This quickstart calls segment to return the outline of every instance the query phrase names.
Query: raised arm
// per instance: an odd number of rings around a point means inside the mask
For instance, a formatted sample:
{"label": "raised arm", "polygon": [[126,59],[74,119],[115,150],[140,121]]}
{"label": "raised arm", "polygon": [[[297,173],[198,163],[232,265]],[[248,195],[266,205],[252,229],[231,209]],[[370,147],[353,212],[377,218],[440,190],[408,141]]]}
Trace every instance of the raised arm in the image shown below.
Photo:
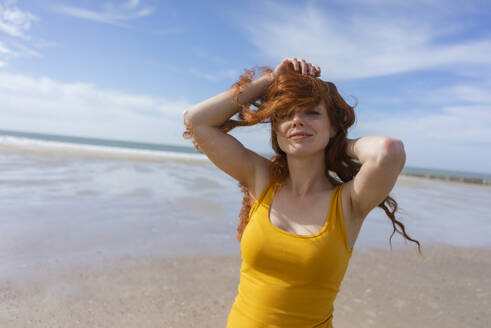
{"label": "raised arm", "polygon": [[[228,90],[204,101],[185,110],[182,115],[185,123],[190,125],[195,140],[205,155],[220,169],[250,189],[254,189],[255,185],[255,179],[259,169],[267,168],[269,163],[267,159],[252,151],[246,148],[235,138],[227,133],[224,133],[219,127],[240,110],[240,106],[234,101],[233,96],[234,90]],[[246,86],[238,99],[240,104],[244,104],[253,102],[262,97],[273,80],[273,75],[268,73]]]}
{"label": "raised arm", "polygon": [[303,60],[287,57],[271,73],[267,73],[245,87],[238,99],[238,104],[234,102],[233,90],[229,90],[206,100],[186,110],[183,114],[184,122],[192,127],[192,132],[195,140],[208,158],[219,168],[247,187],[255,199],[261,190],[256,190],[256,182],[268,172],[269,166],[269,160],[246,148],[236,139],[232,136],[223,132],[220,128],[226,121],[240,110],[239,104],[251,103],[264,96],[268,88],[274,79],[290,68],[300,74],[320,75],[320,68],[316,65],[312,65]]}
{"label": "raised arm", "polygon": [[[240,110],[240,106],[234,101],[233,96],[234,90],[228,90],[219,94],[193,106],[187,109],[183,113],[183,119],[194,126],[202,126],[219,127],[226,121]],[[244,90],[239,97],[239,103],[242,104],[250,103],[262,97],[271,83],[273,78],[271,72],[254,81],[244,88]]]}
{"label": "raised arm", "polygon": [[388,195],[396,183],[397,179],[405,164],[405,153],[403,144],[401,140],[382,136],[366,136],[348,141],[347,150],[348,156],[358,159],[362,164],[360,170],[352,180],[346,183],[345,187],[349,190],[351,205],[358,218],[364,219],[372,209],[379,205]]}

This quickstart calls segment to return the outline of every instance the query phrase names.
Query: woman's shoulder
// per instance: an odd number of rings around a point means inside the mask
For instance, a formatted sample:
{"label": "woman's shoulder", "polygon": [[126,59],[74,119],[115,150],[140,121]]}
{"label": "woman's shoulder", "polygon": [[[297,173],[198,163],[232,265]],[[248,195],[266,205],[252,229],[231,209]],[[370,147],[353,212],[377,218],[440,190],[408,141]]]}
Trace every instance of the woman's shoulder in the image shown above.
{"label": "woman's shoulder", "polygon": [[349,219],[355,221],[363,221],[364,217],[360,217],[356,212],[354,208],[352,200],[351,195],[353,188],[353,180],[351,180],[338,185],[341,189],[340,195],[342,202],[342,206],[344,215],[346,219]]}
{"label": "woman's shoulder", "polygon": [[255,170],[254,185],[249,189],[249,193],[253,198],[255,200],[260,196],[262,192],[272,181],[270,174],[269,165],[270,167],[270,160],[266,159],[256,166]]}

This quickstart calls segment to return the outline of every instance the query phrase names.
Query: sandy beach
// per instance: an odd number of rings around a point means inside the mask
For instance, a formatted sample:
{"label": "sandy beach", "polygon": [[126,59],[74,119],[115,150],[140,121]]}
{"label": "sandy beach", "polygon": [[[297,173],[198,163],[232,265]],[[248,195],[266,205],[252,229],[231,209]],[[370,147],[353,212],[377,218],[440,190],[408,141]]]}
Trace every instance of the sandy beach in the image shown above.
{"label": "sandy beach", "polygon": [[[4,154],[2,161],[2,187],[0,191],[0,259],[0,327],[225,327],[228,314],[236,296],[241,262],[239,244],[235,241],[237,223],[242,197],[235,181],[209,163],[186,163],[172,160],[155,162],[41,156],[29,154]],[[391,194],[401,206],[397,216],[406,226],[408,234],[422,243],[424,259],[418,255],[416,245],[394,235],[392,253],[388,242],[393,227],[381,209],[373,210],[366,218],[335,305],[334,327],[491,327],[491,222],[490,211],[491,187],[400,176]]]}
{"label": "sandy beach", "polygon": [[[95,259],[93,264],[63,270],[54,266],[34,267],[31,276],[3,282],[0,289],[0,327],[225,327],[228,313],[235,297],[239,280],[240,256],[205,256],[165,257],[123,257],[109,261]],[[423,258],[417,254],[416,248],[397,250],[357,250],[355,245],[355,250],[335,304],[334,326],[338,328],[349,327],[490,327],[491,321],[491,249],[470,249],[442,246],[423,247]]]}

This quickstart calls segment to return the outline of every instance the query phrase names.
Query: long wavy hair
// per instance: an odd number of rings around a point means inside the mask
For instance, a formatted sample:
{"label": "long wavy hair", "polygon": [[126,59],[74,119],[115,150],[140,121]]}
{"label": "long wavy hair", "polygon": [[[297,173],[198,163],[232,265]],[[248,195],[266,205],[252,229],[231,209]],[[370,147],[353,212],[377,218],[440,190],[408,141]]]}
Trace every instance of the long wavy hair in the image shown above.
{"label": "long wavy hair", "polygon": [[[227,132],[238,126],[250,126],[262,123],[270,124],[271,130],[271,145],[275,153],[270,160],[269,169],[271,181],[280,183],[284,181],[289,175],[286,153],[281,150],[277,141],[276,124],[281,115],[289,114],[297,108],[314,107],[323,102],[326,108],[331,125],[336,132],[335,136],[331,138],[325,149],[326,176],[331,183],[336,186],[353,179],[360,169],[361,165],[360,161],[347,155],[347,131],[355,122],[354,106],[350,106],[340,95],[334,83],[325,81],[314,77],[297,73],[290,68],[275,78],[262,97],[251,103],[245,104],[240,104],[241,109],[238,113],[238,120],[229,119],[220,127],[223,132]],[[399,207],[397,203],[392,197],[388,196],[377,206],[383,209],[391,221],[394,230],[390,236],[389,243],[392,250],[391,239],[396,231],[405,238],[417,244],[419,254],[422,255],[420,243],[407,235],[404,224],[395,218],[395,213]],[[249,221],[249,213],[254,201],[250,195],[247,186],[238,183],[244,198],[239,215],[239,223],[237,229],[237,241],[240,242],[245,228]],[[238,99],[244,88],[253,81],[257,70],[266,75],[273,71],[268,66],[248,70],[230,87],[234,90],[234,100],[239,104]],[[192,139],[195,149],[202,153],[201,149],[193,137],[192,126],[184,122],[186,129],[182,136],[187,139]]]}

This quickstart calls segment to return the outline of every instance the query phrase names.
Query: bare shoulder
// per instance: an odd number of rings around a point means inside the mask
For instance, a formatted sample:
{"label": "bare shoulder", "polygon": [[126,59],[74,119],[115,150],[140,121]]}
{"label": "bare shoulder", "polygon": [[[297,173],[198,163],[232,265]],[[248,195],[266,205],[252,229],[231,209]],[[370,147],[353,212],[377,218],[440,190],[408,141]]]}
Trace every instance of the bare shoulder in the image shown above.
{"label": "bare shoulder", "polygon": [[353,187],[353,180],[344,183],[341,192],[342,212],[348,240],[348,246],[351,250],[355,244],[365,218],[358,213],[353,205],[351,194]]}
{"label": "bare shoulder", "polygon": [[251,182],[249,188],[249,193],[255,201],[267,185],[270,179],[269,172],[270,160],[258,154],[256,154],[254,162],[254,173],[255,171],[254,177]]}
{"label": "bare shoulder", "polygon": [[343,186],[341,190],[341,199],[342,203],[343,215],[346,221],[352,221],[354,222],[359,221],[363,221],[364,217],[357,212],[353,204],[352,196],[354,184],[354,179],[350,180],[350,181],[343,183]]}

